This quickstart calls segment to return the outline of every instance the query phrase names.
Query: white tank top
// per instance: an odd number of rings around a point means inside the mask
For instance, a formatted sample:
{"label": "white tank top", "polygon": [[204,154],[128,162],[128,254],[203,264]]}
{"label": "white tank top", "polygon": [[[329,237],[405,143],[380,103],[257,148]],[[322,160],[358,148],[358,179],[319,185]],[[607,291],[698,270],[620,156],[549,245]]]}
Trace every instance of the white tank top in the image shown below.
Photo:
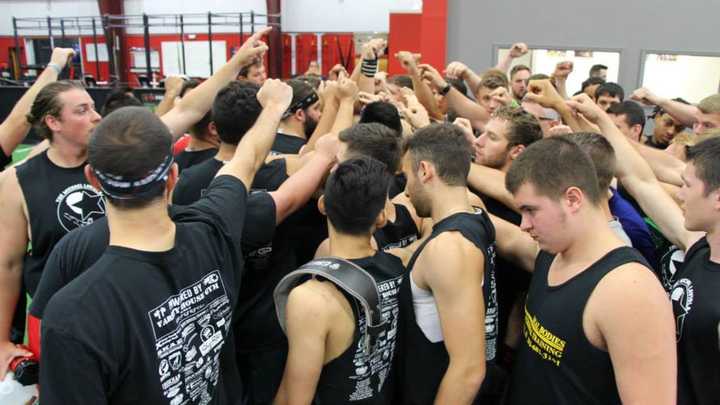
{"label": "white tank top", "polygon": [[421,288],[416,285],[411,274],[410,279],[414,310],[417,324],[425,336],[430,342],[435,343],[440,342],[444,340],[436,302],[431,292]]}

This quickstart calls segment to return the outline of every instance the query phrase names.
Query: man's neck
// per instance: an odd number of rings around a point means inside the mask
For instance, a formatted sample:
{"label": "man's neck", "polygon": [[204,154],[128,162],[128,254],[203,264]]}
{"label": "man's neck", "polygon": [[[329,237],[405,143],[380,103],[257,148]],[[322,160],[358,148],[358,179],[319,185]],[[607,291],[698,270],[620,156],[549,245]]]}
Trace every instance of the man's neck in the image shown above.
{"label": "man's neck", "polygon": [[138,209],[119,209],[107,203],[108,224],[110,231],[110,245],[123,247],[150,252],[162,252],[172,249],[175,244],[175,236],[176,228],[174,223],[170,218],[167,211],[167,200],[163,199],[146,207]]}
{"label": "man's neck", "polygon": [[371,243],[372,234],[358,236],[339,233],[333,229],[331,225],[329,227],[329,249],[330,255],[346,259],[355,259],[373,256],[376,252]]}
{"label": "man's neck", "polygon": [[712,262],[720,264],[720,224],[716,224],[715,228],[706,233],[706,238],[710,247],[710,259]]}
{"label": "man's neck", "polygon": [[579,272],[585,269],[614,249],[623,245],[623,243],[608,225],[609,224],[601,208],[588,207],[582,218],[577,218],[573,221],[575,225],[575,229],[567,229],[572,235],[572,241],[568,248],[559,254],[559,263],[561,268]]}
{"label": "man's neck", "polygon": [[224,142],[220,144],[219,149],[216,155],[215,154],[215,159],[225,162],[230,161],[233,157],[238,146],[236,145],[229,144]]}
{"label": "man's neck", "polygon": [[303,139],[307,139],[304,129],[301,123],[294,121],[290,122],[281,122],[278,128],[278,132],[287,135],[298,137]]}
{"label": "man's neck", "polygon": [[190,141],[186,149],[186,150],[191,151],[201,151],[217,147],[213,143],[209,142],[199,139],[194,136],[191,136]]}
{"label": "man's neck", "polygon": [[440,186],[438,189],[431,192],[432,205],[431,214],[433,221],[436,224],[446,218],[454,214],[462,212],[472,212],[473,210],[468,200],[466,187],[462,187]]}
{"label": "man's neck", "polygon": [[47,152],[48,158],[57,166],[65,168],[73,168],[84,164],[87,160],[87,146],[82,147],[70,144],[58,140],[54,140],[50,145]]}

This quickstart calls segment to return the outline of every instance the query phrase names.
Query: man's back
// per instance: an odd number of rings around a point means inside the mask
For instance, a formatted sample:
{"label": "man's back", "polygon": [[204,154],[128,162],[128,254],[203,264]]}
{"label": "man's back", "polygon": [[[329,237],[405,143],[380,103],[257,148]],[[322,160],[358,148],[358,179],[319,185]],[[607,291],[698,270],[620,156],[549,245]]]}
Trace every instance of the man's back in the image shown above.
{"label": "man's back", "polygon": [[[177,218],[174,249],[162,252],[146,252],[111,245],[95,265],[54,296],[49,302],[43,321],[43,341],[42,394],[44,403],[82,403],[105,398],[111,403],[159,403],[191,399],[189,403],[222,403],[240,396],[231,325],[234,319],[242,267],[240,236],[244,215],[245,189],[233,178],[224,175],[215,181],[205,200]],[[70,351],[84,373],[80,378],[63,373]]]}

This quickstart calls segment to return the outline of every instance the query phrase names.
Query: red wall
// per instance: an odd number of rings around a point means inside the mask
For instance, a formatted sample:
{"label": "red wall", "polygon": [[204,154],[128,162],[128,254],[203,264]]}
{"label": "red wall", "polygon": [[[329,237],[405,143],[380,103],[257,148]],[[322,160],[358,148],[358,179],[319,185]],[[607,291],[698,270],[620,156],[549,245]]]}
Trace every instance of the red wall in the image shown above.
{"label": "red wall", "polygon": [[[323,35],[323,52],[322,56],[323,74],[327,74],[330,68],[344,59],[346,68],[351,72],[354,66],[355,53],[352,33],[329,33]],[[317,59],[317,36],[313,34],[298,34],[296,46],[297,64],[297,71],[300,75],[305,72],[310,61]],[[109,62],[99,62],[100,69],[99,76],[96,67],[96,62],[87,62],[86,45],[93,43],[92,36],[82,36],[82,56],[84,73],[93,75],[97,80],[107,81],[109,74]],[[163,72],[162,59],[162,43],[166,41],[179,42],[179,35],[173,34],[156,34],[150,36],[150,48],[160,52],[160,71]],[[233,49],[240,46],[241,42],[239,34],[218,33],[213,35],[213,40],[226,41],[227,59],[231,57]],[[283,33],[283,78],[290,77],[291,61],[291,36]],[[14,37],[10,36],[0,36],[0,64],[9,63],[9,50],[15,46]],[[126,60],[131,64],[130,48],[144,48],[144,39],[142,35],[128,35]],[[186,42],[195,41],[207,42],[208,38],[207,34],[196,34],[195,38],[191,40],[186,36]],[[137,86],[137,75],[128,71],[128,76],[131,86]],[[24,38],[20,37],[22,63],[25,64]],[[105,38],[98,36],[98,44],[105,44]],[[246,33],[242,39],[246,39],[250,36]],[[215,71],[220,66],[214,66]],[[186,54],[186,58],[192,57]]]}
{"label": "red wall", "polygon": [[389,44],[389,62],[388,73],[393,74],[403,74],[405,71],[393,56],[396,52],[404,50],[422,54],[422,62],[430,64],[442,71],[446,62],[447,20],[447,0],[424,0],[422,13],[390,13]]}

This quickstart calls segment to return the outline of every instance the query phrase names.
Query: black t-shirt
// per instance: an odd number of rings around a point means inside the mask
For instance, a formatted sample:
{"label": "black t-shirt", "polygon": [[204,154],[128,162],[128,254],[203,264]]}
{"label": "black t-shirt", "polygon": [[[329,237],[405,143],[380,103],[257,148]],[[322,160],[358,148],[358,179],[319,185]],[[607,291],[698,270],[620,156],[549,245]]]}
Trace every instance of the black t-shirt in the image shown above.
{"label": "black t-shirt", "polygon": [[399,307],[399,289],[405,269],[400,259],[379,250],[374,256],[350,261],[368,272],[375,280],[381,296],[381,311],[385,322],[378,334],[377,345],[369,354],[365,352],[365,326],[367,322],[364,311],[358,301],[342,290],[352,309],[356,321],[356,325],[352,343],[341,355],[324,365],[317,386],[315,398],[317,404],[392,404],[394,385],[393,377],[394,373],[394,355],[396,343]]}
{"label": "black t-shirt", "polygon": [[8,155],[6,155],[4,151],[0,146],[0,171],[3,171],[6,165],[7,166],[12,160],[12,152]]}
{"label": "black t-shirt", "polygon": [[383,250],[406,247],[418,239],[419,235],[419,231],[416,224],[407,207],[401,204],[393,204],[395,207],[396,217],[394,222],[388,221],[385,226],[375,231],[374,236],[378,249]]}
{"label": "black t-shirt", "polygon": [[394,175],[391,181],[389,191],[389,198],[392,199],[400,193],[404,192],[407,182],[406,176],[402,173]]}
{"label": "black t-shirt", "polygon": [[209,148],[203,150],[195,151],[191,151],[185,150],[183,151],[175,157],[175,161],[178,165],[179,171],[181,172],[188,168],[189,168],[210,159],[217,154],[218,148]]}
{"label": "black t-shirt", "polygon": [[176,225],[175,246],[166,252],[146,252],[111,245],[95,264],[50,300],[42,325],[42,342],[41,393],[43,404],[94,403],[130,404],[147,403],[229,404],[241,397],[242,386],[235,361],[235,346],[232,326],[243,269],[241,237],[245,216],[246,189],[240,181],[230,176],[221,176],[214,180],[204,199],[174,218]]}
{"label": "black t-shirt", "polygon": [[560,285],[549,287],[548,280],[549,270],[556,256],[543,251],[538,255],[525,307],[523,335],[519,345],[509,391],[508,405],[544,404],[563,405],[588,404],[621,404],[613,367],[609,353],[598,349],[589,342],[582,326],[585,307],[589,298],[602,278],[615,269],[627,263],[639,263],[648,267],[647,272],[652,271],[638,251],[629,247],[620,247],[609,252],[582,272]]}
{"label": "black t-shirt", "polygon": [[[49,257],[30,309],[31,315],[42,320],[48,302],[54,294],[81,274],[96,262],[108,247],[109,239],[109,232],[106,218],[102,218],[91,225],[72,231],[58,242]],[[262,273],[272,249],[271,242],[274,236],[276,216],[275,202],[267,192],[253,192],[248,196],[245,223],[242,232],[242,248],[246,270],[245,279],[251,274]],[[175,205],[168,208],[171,218],[180,217],[188,207]],[[241,301],[239,308],[244,305]],[[244,279],[243,288],[246,284]]]}
{"label": "black t-shirt", "polygon": [[105,216],[104,202],[101,196],[87,181],[84,174],[84,164],[73,168],[60,167],[51,162],[45,151],[22,164],[16,168],[17,178],[27,206],[31,236],[31,249],[25,256],[23,266],[24,283],[30,295],[33,296],[39,282],[45,262],[55,244],[67,233],[76,228],[88,225]]}
{"label": "black t-shirt", "polygon": [[277,133],[276,137],[273,144],[271,148],[271,155],[288,154],[298,154],[300,150],[307,142],[307,140],[303,138],[291,135],[281,133]]}
{"label": "black t-shirt", "polygon": [[710,248],[706,238],[702,238],[689,249],[684,262],[677,274],[670,295],[676,320],[678,356],[678,405],[716,405],[720,399],[720,301],[717,296],[720,289],[720,264],[710,261]]}
{"label": "black t-shirt", "polygon": [[[184,171],[180,177],[173,192],[172,204],[188,205],[193,203],[201,198],[210,183],[224,163],[216,159],[209,159],[204,162],[196,165]],[[276,159],[269,163],[263,164],[256,174],[252,186],[252,190],[256,190],[275,191],[288,178],[285,159]]]}

